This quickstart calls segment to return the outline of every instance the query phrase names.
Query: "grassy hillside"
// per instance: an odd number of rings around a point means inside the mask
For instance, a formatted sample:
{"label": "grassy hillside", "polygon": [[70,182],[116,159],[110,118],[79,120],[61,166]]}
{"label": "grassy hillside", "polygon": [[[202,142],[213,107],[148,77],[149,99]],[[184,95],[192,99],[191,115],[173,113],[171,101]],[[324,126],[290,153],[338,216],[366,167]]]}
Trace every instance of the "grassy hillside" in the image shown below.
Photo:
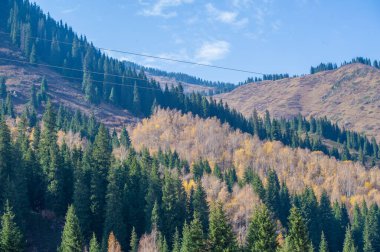
{"label": "grassy hillside", "polygon": [[229,93],[221,94],[214,97],[223,99],[231,106],[242,112],[245,116],[250,116],[255,107],[261,114],[267,110],[275,117],[282,117],[291,118],[300,113],[304,116],[309,117],[309,116],[320,117],[327,116],[327,118],[349,129],[364,132],[370,136],[374,136],[380,141],[380,117],[377,116],[380,108],[380,70],[363,64],[350,64],[341,67],[335,70],[320,72],[312,75],[308,75],[301,77],[271,81],[265,81],[258,84],[254,83],[245,85],[238,88]]}

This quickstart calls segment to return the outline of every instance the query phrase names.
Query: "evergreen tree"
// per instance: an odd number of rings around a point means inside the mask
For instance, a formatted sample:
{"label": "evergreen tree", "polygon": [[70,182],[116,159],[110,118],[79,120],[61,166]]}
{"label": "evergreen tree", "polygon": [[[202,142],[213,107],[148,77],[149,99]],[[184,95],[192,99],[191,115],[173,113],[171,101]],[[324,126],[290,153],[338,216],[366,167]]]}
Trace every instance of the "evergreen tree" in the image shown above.
{"label": "evergreen tree", "polygon": [[138,245],[139,241],[134,227],[133,226],[130,242],[130,252],[137,252],[138,250]]}
{"label": "evergreen tree", "polygon": [[0,250],[5,252],[6,251],[13,252],[24,251],[25,247],[25,246],[22,234],[15,222],[15,216],[10,205],[8,201],[6,201],[5,206],[4,212],[1,218],[0,242]]}
{"label": "evergreen tree", "polygon": [[294,207],[292,207],[290,211],[289,222],[288,238],[289,246],[290,251],[299,252],[309,251],[311,242],[309,240],[307,227],[303,218],[298,208]]}
{"label": "evergreen tree", "polygon": [[213,204],[210,212],[209,229],[209,234],[208,239],[211,252],[212,251],[220,252],[225,251],[236,251],[237,247],[236,240],[232,231],[232,228],[228,221],[227,217],[220,202]]}
{"label": "evergreen tree", "polygon": [[379,217],[378,207],[375,205],[371,205],[367,215],[366,215],[364,228],[363,235],[363,242],[364,240],[363,251],[365,252],[380,251],[380,247],[379,220],[380,222]]}
{"label": "evergreen tree", "polygon": [[[173,243],[172,252],[180,252],[181,250],[181,244],[178,230],[177,228],[173,237]],[[185,227],[188,229],[187,224],[185,224],[183,229],[184,231]]]}
{"label": "evergreen tree", "polygon": [[336,224],[335,220],[331,206],[330,199],[326,191],[324,191],[321,196],[319,208],[319,213],[322,230],[324,233],[326,237],[327,243],[329,246],[329,250],[331,251],[335,251],[339,249],[336,238],[337,238],[335,232],[334,233],[334,228]]}
{"label": "evergreen tree", "polygon": [[268,180],[265,192],[266,192],[265,198],[265,202],[268,207],[268,209],[278,217],[279,215],[280,203],[279,194],[280,190],[280,186],[277,175],[274,170],[270,170],[268,174],[267,180]]}
{"label": "evergreen tree", "polygon": [[327,242],[324,235],[323,230],[321,236],[321,241],[319,247],[319,252],[327,252],[329,251],[328,248]]}
{"label": "evergreen tree", "polygon": [[118,103],[116,93],[114,92],[116,92],[114,87],[112,87],[111,92],[109,98],[109,100],[111,103],[116,105]]}
{"label": "evergreen tree", "polygon": [[82,252],[84,247],[83,240],[79,224],[79,222],[76,216],[75,211],[73,206],[70,206],[67,211],[65,225],[62,233],[61,244],[59,248],[59,252]]}
{"label": "evergreen tree", "polygon": [[32,84],[31,91],[31,97],[29,102],[31,106],[35,109],[39,108],[38,107],[38,104],[36,91],[35,86],[36,85]]}
{"label": "evergreen tree", "polygon": [[32,46],[31,52],[29,58],[29,62],[33,64],[36,63],[36,46],[34,43]]}
{"label": "evergreen tree", "polygon": [[106,194],[108,169],[109,169],[111,162],[111,148],[109,136],[108,132],[104,125],[101,125],[95,139],[92,154],[92,167],[91,190],[91,207],[93,218],[93,229],[98,237],[102,237],[103,224],[105,216]]}
{"label": "evergreen tree", "polygon": [[6,111],[7,115],[11,117],[12,118],[16,117],[15,116],[13,105],[12,98],[10,94],[8,92],[6,99]]}
{"label": "evergreen tree", "polygon": [[208,224],[209,218],[209,207],[206,198],[207,196],[200,181],[199,182],[198,180],[197,185],[192,198],[192,209],[194,209],[197,213],[202,224],[204,234],[207,234],[208,227],[209,223]]}
{"label": "evergreen tree", "polygon": [[344,241],[343,250],[342,252],[356,252],[358,251],[356,246],[355,245],[352,233],[350,226],[347,226],[346,231],[345,237]]}
{"label": "evergreen tree", "polygon": [[141,103],[139,90],[137,86],[137,85],[136,81],[134,85],[133,98],[133,110],[136,115],[141,115],[139,114],[143,111],[141,111]]}
{"label": "evergreen tree", "polygon": [[0,77],[0,99],[4,99],[4,101],[7,96],[7,92],[6,79],[4,77]]}
{"label": "evergreen tree", "polygon": [[131,144],[131,143],[128,132],[127,131],[125,127],[124,126],[121,132],[119,141],[121,145],[125,147],[125,148],[129,148]]}
{"label": "evergreen tree", "polygon": [[265,205],[262,205],[255,210],[249,225],[247,238],[247,242],[249,251],[257,252],[264,251],[270,252],[271,251],[275,251],[277,247],[276,232],[276,227],[273,219],[269,211]]}
{"label": "evergreen tree", "polygon": [[90,241],[89,250],[89,252],[98,252],[102,251],[100,249],[99,243],[98,243],[94,232]]}
{"label": "evergreen tree", "polygon": [[192,221],[189,226],[186,223],[183,229],[183,239],[181,248],[181,252],[191,252],[204,251],[205,249],[204,237],[202,229],[202,225],[198,215],[195,211],[194,216],[194,217]]}
{"label": "evergreen tree", "polygon": [[118,166],[114,166],[109,170],[108,183],[106,198],[106,210],[103,235],[103,242],[102,242],[104,249],[106,248],[108,235],[112,231],[116,238],[120,243],[122,247],[127,247],[126,234],[127,227],[123,219],[123,203],[122,199],[124,199],[123,190],[124,190],[126,175],[123,167]]}

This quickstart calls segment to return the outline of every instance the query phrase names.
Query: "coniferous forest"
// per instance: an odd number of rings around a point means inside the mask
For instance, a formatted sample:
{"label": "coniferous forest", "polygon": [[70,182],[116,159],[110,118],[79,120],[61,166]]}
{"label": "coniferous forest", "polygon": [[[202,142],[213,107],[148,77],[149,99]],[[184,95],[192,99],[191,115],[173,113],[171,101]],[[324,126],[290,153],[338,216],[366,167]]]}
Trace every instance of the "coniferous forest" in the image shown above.
{"label": "coniferous forest", "polygon": [[[375,200],[355,202],[348,207],[345,200],[331,200],[330,192],[324,189],[305,186],[302,191],[290,191],[285,181],[280,180],[272,164],[268,162],[264,174],[248,167],[240,177],[233,166],[220,167],[199,155],[196,161],[185,160],[174,148],[160,149],[156,152],[151,151],[149,146],[134,148],[127,128],[111,129],[98,122],[95,116],[53,105],[49,92],[49,80],[42,76],[41,82],[30,87],[30,96],[22,113],[16,113],[5,76],[0,77],[0,251],[91,251],[171,251],[175,252],[198,251],[318,251],[365,252],[380,251],[380,210]],[[64,78],[76,84],[89,102],[94,104],[107,103],[127,110],[140,119],[148,118],[160,108],[177,110],[184,114],[189,113],[202,119],[214,118],[239,133],[245,133],[267,143],[278,142],[295,150],[304,149],[329,156],[333,161],[352,162],[370,169],[379,163],[380,149],[374,137],[370,139],[364,134],[343,128],[325,118],[306,117],[299,115],[291,119],[275,118],[267,112],[261,116],[254,110],[248,119],[225,103],[197,93],[184,94],[182,86],[161,88],[159,83],[146,77],[144,70],[105,55],[83,36],[79,36],[66,23],[56,21],[35,4],[25,0],[3,0],[0,4],[0,30],[21,50],[28,64],[44,63],[49,65]],[[241,210],[249,205],[254,210],[237,218],[231,218],[231,203],[210,199],[212,194],[217,194],[217,199],[232,194],[235,201],[239,201],[238,191],[248,190],[256,198],[236,204]],[[211,83],[185,75],[178,75],[185,80],[191,79],[199,84],[221,88],[231,88],[228,83]],[[288,79],[288,74],[272,74],[253,81]],[[335,69],[336,65],[329,63],[311,69],[311,73]],[[349,63],[373,64],[368,59],[358,58]],[[220,188],[209,188],[210,180]],[[367,180],[364,187],[375,190]],[[378,62],[374,60],[373,65],[378,68]],[[172,77],[173,73],[161,73]]]}

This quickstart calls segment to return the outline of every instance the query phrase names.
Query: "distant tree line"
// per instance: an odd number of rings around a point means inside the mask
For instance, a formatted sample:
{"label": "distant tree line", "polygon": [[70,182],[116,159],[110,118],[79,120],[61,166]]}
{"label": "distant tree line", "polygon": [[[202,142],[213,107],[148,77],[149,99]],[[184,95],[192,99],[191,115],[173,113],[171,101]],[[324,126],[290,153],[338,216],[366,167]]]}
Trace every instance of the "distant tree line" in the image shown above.
{"label": "distant tree line", "polygon": [[183,82],[187,83],[216,88],[214,92],[214,94],[226,92],[228,92],[236,88],[236,85],[232,83],[229,83],[217,81],[211,81],[205,80],[201,78],[183,73],[173,72],[169,72],[154,68],[141,66],[141,65],[131,62],[125,62],[126,66],[133,68],[137,70],[143,70],[146,72],[156,76],[161,76],[175,79],[179,82]]}
{"label": "distant tree line", "polygon": [[[380,69],[380,65],[378,61],[376,60],[375,59],[372,63],[371,59],[362,57],[358,57],[354,58],[350,61],[345,61],[339,66],[342,66],[350,64],[358,63],[375,67],[375,68]],[[310,69],[310,74],[314,74],[323,71],[325,71],[337,69],[337,64],[335,63],[320,63],[318,66],[314,67],[312,66]]]}
{"label": "distant tree line", "polygon": [[265,74],[261,77],[252,77],[246,78],[248,79],[243,82],[241,82],[238,84],[239,86],[244,85],[249,83],[253,83],[258,82],[269,80],[274,81],[282,79],[289,78],[290,77],[288,73],[283,73],[285,74]]}

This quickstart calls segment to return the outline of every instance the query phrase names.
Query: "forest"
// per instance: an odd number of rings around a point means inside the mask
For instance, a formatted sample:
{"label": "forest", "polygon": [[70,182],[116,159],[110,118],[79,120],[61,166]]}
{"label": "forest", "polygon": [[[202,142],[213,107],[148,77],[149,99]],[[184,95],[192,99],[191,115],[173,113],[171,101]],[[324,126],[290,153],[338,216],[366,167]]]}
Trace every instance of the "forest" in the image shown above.
{"label": "forest", "polygon": [[[369,252],[380,251],[380,195],[379,146],[374,138],[368,139],[366,135],[343,128],[325,118],[307,118],[301,115],[290,119],[274,118],[267,112],[261,116],[254,110],[248,119],[222,101],[196,93],[185,95],[182,86],[161,88],[158,82],[148,79],[143,69],[138,70],[104,54],[83,36],[79,36],[66,24],[56,21],[35,4],[25,0],[5,0],[0,2],[0,32],[8,34],[13,44],[20,49],[29,64],[43,62],[52,66],[63,77],[73,81],[91,103],[107,103],[129,110],[142,121],[133,128],[108,129],[91,115],[53,105],[49,95],[49,80],[41,75],[41,82],[31,86],[29,98],[22,113],[16,113],[5,76],[0,78],[0,251],[87,251],[91,252],[108,251],[171,251],[175,252],[198,251],[316,251]],[[288,74],[263,76],[268,80],[288,78]],[[351,61],[371,65],[371,60],[359,58]],[[328,64],[317,67],[314,72],[336,67]],[[373,65],[378,68],[378,62],[374,60]]]}

